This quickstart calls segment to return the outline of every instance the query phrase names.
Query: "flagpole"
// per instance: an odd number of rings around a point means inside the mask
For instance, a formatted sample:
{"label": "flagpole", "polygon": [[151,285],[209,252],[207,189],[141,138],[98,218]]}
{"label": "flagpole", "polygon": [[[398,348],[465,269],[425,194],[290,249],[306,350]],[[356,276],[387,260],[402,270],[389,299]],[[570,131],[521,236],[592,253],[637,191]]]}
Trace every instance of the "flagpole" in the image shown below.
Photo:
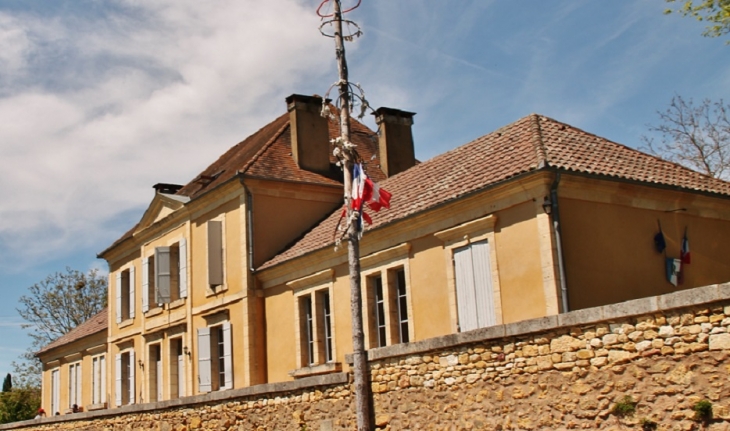
{"label": "flagpole", "polygon": [[339,77],[340,126],[344,177],[344,196],[347,218],[347,233],[350,291],[350,297],[352,325],[353,365],[357,430],[362,431],[368,431],[372,430],[371,391],[367,358],[364,341],[360,268],[360,261],[358,222],[359,214],[352,209],[352,171],[356,161],[354,151],[350,143],[350,112],[351,100],[343,35],[342,16],[340,0],[333,0],[334,10],[335,43]]}

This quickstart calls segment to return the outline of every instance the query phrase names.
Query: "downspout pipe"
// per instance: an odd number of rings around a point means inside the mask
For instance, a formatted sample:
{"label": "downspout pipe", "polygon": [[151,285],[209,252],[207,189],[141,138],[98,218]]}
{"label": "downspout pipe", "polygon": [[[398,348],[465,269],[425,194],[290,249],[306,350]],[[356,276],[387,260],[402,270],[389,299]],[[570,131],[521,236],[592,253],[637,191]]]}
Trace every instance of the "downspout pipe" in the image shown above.
{"label": "downspout pipe", "polygon": [[552,185],[550,191],[550,197],[552,209],[551,214],[553,225],[553,231],[556,243],[560,282],[561,300],[561,312],[564,313],[570,311],[569,304],[568,293],[563,256],[562,242],[561,235],[560,215],[557,189],[562,175],[558,172]]}
{"label": "downspout pipe", "polygon": [[250,191],[246,190],[246,202],[247,222],[248,256],[250,273],[252,274],[255,272],[254,263],[254,249],[253,220],[253,211],[252,207],[253,203],[253,199],[252,195]]}

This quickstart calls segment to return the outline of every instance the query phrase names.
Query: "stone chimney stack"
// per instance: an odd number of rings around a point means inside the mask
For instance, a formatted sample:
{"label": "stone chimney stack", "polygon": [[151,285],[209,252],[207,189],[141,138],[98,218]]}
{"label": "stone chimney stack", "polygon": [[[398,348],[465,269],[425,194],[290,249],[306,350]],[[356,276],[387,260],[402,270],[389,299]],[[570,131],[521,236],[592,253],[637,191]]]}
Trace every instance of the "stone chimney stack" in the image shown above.
{"label": "stone chimney stack", "polygon": [[290,126],[292,155],[300,168],[323,174],[328,174],[330,170],[330,163],[329,159],[330,151],[328,120],[320,115],[322,107],[322,98],[315,96],[309,96],[294,94],[286,98],[287,107],[290,117]]}
{"label": "stone chimney stack", "polygon": [[379,153],[381,170],[389,177],[408,169],[415,165],[415,156],[413,139],[411,127],[413,124],[413,117],[415,113],[408,112],[390,108],[381,107],[375,111],[376,122],[380,128],[379,145]]}

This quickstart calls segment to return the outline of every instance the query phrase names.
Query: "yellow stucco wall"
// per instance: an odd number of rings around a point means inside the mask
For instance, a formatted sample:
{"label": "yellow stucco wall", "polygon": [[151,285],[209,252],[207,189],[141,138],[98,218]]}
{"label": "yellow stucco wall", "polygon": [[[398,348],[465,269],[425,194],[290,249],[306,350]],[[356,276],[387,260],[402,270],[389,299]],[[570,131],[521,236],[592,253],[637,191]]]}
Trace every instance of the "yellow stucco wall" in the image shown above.
{"label": "yellow stucco wall", "polygon": [[[686,205],[690,210],[669,212],[601,202],[562,198],[560,204],[566,274],[571,309],[576,309],[617,302],[721,282],[730,281],[730,221],[716,218],[702,217],[692,214],[692,205]],[[667,281],[665,273],[665,256],[655,250],[653,239],[658,230],[658,219],[661,223],[667,245],[666,256],[678,258],[685,228],[687,228],[691,254],[691,264],[686,266],[684,283],[676,288]],[[666,209],[683,208],[686,202],[679,202],[675,205],[665,205]],[[725,200],[716,203],[727,205]]]}
{"label": "yellow stucco wall", "polygon": [[529,201],[504,210],[497,213],[496,241],[498,266],[501,292],[503,324],[533,318],[545,316],[546,305],[544,293],[542,287],[542,271],[540,265],[541,259],[536,217],[536,207],[533,201]]}
{"label": "yellow stucco wall", "polygon": [[254,259],[254,268],[270,259],[280,252],[296,238],[320,221],[324,215],[329,213],[342,203],[338,202],[325,202],[297,199],[292,196],[281,197],[262,194],[254,194],[253,201]]}
{"label": "yellow stucco wall", "polygon": [[416,339],[423,339],[451,333],[451,317],[448,305],[449,301],[448,292],[446,288],[447,282],[445,268],[445,256],[442,242],[433,236],[429,235],[412,241],[410,268],[411,295],[412,307],[415,312],[413,317],[414,333]]}

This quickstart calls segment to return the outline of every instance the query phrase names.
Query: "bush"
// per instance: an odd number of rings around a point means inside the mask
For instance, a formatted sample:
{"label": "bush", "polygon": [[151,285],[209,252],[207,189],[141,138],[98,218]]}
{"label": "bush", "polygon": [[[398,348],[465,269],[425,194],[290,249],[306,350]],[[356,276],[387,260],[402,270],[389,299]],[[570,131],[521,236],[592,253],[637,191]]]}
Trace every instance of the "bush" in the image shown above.
{"label": "bush", "polygon": [[616,402],[612,408],[611,413],[619,417],[632,416],[635,412],[637,403],[633,399],[630,395],[625,395],[621,400]]}
{"label": "bush", "polygon": [[707,400],[700,400],[691,407],[695,413],[695,420],[705,422],[711,421],[713,414],[712,407],[712,403]]}

